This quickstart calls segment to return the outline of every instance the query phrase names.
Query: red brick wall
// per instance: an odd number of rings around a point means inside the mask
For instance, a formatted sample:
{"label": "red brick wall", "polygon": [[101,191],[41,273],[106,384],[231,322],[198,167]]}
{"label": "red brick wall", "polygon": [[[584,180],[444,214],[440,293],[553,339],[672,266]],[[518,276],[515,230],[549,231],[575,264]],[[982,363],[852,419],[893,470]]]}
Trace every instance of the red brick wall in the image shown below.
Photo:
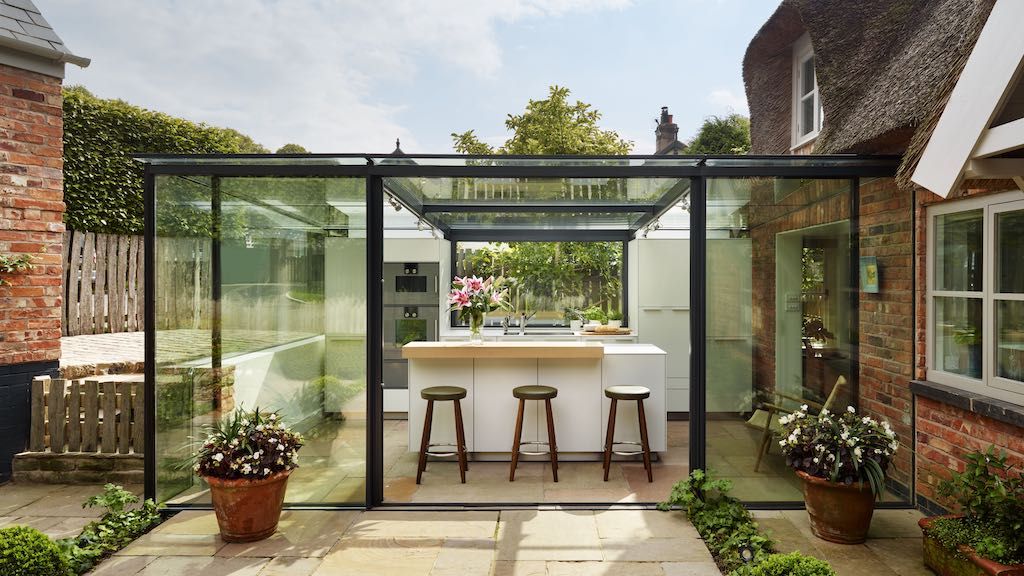
{"label": "red brick wall", "polygon": [[62,270],[61,255],[63,224],[62,100],[60,79],[0,65],[0,253],[7,255],[30,254],[34,266],[32,270],[5,276],[12,285],[0,287],[0,365],[57,360],[60,355],[62,288]]}
{"label": "red brick wall", "polygon": [[985,451],[990,444],[1006,450],[1010,463],[1019,468],[1024,467],[1024,429],[979,415],[932,399],[918,396],[916,400],[917,426],[917,491],[919,495],[948,507],[951,503],[943,501],[936,493],[939,482],[949,476],[948,470],[963,471],[965,464],[963,457],[966,452]]}
{"label": "red brick wall", "polygon": [[877,294],[860,292],[860,354],[859,399],[862,412],[890,422],[904,446],[898,453],[889,474],[891,478],[909,488],[912,477],[912,453],[908,448],[913,446],[912,419],[912,396],[908,385],[913,376],[914,349],[912,316],[913,312],[913,191],[899,189],[891,177],[862,181],[860,189],[860,256],[876,256],[879,268],[880,290]]}

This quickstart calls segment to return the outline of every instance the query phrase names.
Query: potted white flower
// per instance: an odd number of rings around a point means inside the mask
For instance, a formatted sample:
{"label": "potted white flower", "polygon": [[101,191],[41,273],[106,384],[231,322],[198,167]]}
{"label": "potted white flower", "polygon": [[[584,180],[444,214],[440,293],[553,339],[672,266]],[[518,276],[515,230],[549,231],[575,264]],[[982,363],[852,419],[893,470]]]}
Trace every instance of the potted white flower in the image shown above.
{"label": "potted white flower", "polygon": [[212,502],[223,540],[230,542],[249,542],[269,537],[276,529],[280,516],[289,475],[298,464],[298,451],[303,441],[302,437],[282,424],[277,414],[239,408],[208,430],[208,436],[194,455],[194,470],[210,487]]}
{"label": "potted white flower", "polygon": [[804,497],[813,533],[820,538],[837,543],[853,544],[865,541],[874,508],[874,500],[884,492],[885,473],[900,444],[888,421],[879,422],[868,416],[859,416],[852,406],[842,413],[835,414],[823,409],[819,415],[811,415],[806,404],[800,410],[779,419],[783,427],[783,438],[779,443],[786,457],[786,461],[803,481]]}

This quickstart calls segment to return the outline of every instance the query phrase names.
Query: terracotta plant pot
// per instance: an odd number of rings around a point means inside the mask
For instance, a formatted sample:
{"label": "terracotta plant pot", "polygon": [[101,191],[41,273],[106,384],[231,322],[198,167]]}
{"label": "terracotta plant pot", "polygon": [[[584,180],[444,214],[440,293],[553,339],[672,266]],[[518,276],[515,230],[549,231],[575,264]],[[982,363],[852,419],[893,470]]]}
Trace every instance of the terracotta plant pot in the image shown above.
{"label": "terracotta plant pot", "polygon": [[804,497],[812,531],[816,536],[828,541],[843,544],[860,544],[866,540],[874,509],[874,495],[867,483],[862,482],[849,485],[831,482],[825,479],[811,476],[800,470],[795,473],[802,479]]}
{"label": "terracotta plant pot", "polygon": [[949,515],[922,518],[918,521],[923,532],[924,562],[927,567],[940,576],[1024,576],[1024,565],[1005,565],[980,557],[970,546],[960,546],[959,554],[945,547],[935,539],[928,535],[928,529],[935,520],[943,518],[957,518],[961,516]]}
{"label": "terracotta plant pot", "polygon": [[267,538],[276,531],[282,508],[288,479],[291,469],[258,480],[238,479],[231,480],[211,477],[202,478],[210,485],[212,502],[222,537],[226,542],[249,542]]}

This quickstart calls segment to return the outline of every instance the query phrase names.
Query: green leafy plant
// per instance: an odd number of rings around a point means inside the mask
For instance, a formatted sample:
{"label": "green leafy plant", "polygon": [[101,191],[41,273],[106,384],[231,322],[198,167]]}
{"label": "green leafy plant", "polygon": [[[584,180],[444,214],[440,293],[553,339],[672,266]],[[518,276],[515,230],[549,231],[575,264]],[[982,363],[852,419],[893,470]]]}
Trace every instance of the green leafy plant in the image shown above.
{"label": "green leafy plant", "polygon": [[585,316],[582,311],[576,308],[565,308],[564,313],[564,320],[567,325],[572,321],[578,321],[582,322],[586,320]]}
{"label": "green leafy plant", "polygon": [[617,320],[621,321],[623,318],[623,313],[618,310],[614,310],[609,312],[607,316],[608,320]]}
{"label": "green leafy plant", "polygon": [[991,445],[984,453],[976,451],[965,456],[966,464],[964,472],[953,472],[951,478],[941,483],[939,487],[939,495],[957,502],[964,518],[937,519],[929,530],[929,535],[933,535],[948,549],[956,551],[958,545],[965,544],[974,548],[983,557],[1006,564],[1024,563],[1024,473],[1008,465],[1006,451],[998,451]]}
{"label": "green leafy plant", "polygon": [[57,544],[68,565],[75,574],[83,574],[88,571],[101,560],[119,550],[160,522],[160,515],[156,504],[151,500],[147,500],[137,507],[129,507],[139,503],[139,497],[121,487],[113,484],[106,484],[102,493],[86,500],[82,507],[105,507],[105,512],[99,519],[88,524],[82,531],[78,537],[60,540]]}
{"label": "green leafy plant", "polygon": [[33,269],[31,256],[27,254],[22,254],[17,256],[0,255],[0,286],[8,285],[11,283],[3,277],[6,275],[17,273]]}
{"label": "green leafy plant", "polygon": [[58,545],[37,529],[25,526],[13,526],[0,529],[0,574],[7,576],[68,576],[69,566]]}
{"label": "green leafy plant", "polygon": [[693,470],[688,478],[674,485],[667,501],[659,503],[659,509],[669,510],[675,507],[681,508],[705,541],[720,567],[726,570],[736,569],[744,564],[740,556],[740,548],[748,548],[752,553],[755,562],[773,551],[773,542],[758,531],[757,525],[747,510],[738,499],[727,495],[733,486],[729,480],[715,479],[701,470]]}
{"label": "green leafy plant", "polygon": [[603,324],[607,322],[608,318],[604,310],[597,306],[593,306],[588,308],[583,312],[586,319],[590,321],[595,321],[599,322]]}
{"label": "green leafy plant", "polygon": [[880,498],[884,490],[885,472],[899,445],[896,435],[887,421],[879,422],[867,416],[859,416],[852,406],[837,415],[823,409],[819,415],[809,414],[807,405],[803,405],[799,410],[779,418],[783,438],[779,441],[788,466],[813,476],[848,485],[867,480],[875,496]]}
{"label": "green leafy plant", "polygon": [[786,554],[772,554],[759,562],[745,565],[738,569],[733,571],[730,576],[836,576],[835,572],[827,562],[796,552]]}

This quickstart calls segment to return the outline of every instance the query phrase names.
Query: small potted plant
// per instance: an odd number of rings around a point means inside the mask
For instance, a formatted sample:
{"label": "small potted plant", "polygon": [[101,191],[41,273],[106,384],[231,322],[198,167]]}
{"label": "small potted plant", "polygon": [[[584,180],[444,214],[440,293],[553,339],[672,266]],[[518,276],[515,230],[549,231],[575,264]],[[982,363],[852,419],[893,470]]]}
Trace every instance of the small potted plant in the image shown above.
{"label": "small potted plant", "polygon": [[856,544],[864,542],[873,515],[874,501],[884,490],[885,473],[899,445],[896,435],[887,421],[879,422],[867,416],[859,416],[852,406],[842,413],[834,414],[824,408],[819,415],[811,415],[806,404],[797,411],[779,418],[783,438],[779,442],[786,457],[786,463],[794,469],[803,482],[804,497],[812,531],[817,536],[828,541],[845,544]]}
{"label": "small potted plant", "polygon": [[298,451],[303,442],[302,436],[282,425],[278,414],[238,408],[208,430],[208,436],[194,455],[194,470],[210,487],[212,502],[222,537],[227,542],[250,542],[268,537],[275,532],[280,516],[289,475],[297,467]]}
{"label": "small potted plant", "polygon": [[622,324],[623,316],[622,312],[618,310],[614,310],[608,314],[608,326],[615,328],[621,328]]}
{"label": "small potted plant", "polygon": [[592,329],[597,326],[605,323],[608,319],[603,309],[597,306],[592,306],[584,311],[584,315],[587,321],[586,326]]}
{"label": "small potted plant", "polygon": [[1024,576],[1024,493],[1024,473],[1007,464],[1006,452],[998,453],[993,445],[984,453],[976,451],[967,455],[965,470],[961,473],[953,472],[952,477],[939,485],[939,495],[958,503],[960,514],[922,518],[919,522],[924,535],[924,560],[926,566],[941,576],[956,576],[967,575]]}
{"label": "small potted plant", "polygon": [[981,378],[982,366],[982,359],[981,338],[980,334],[976,327],[972,326],[968,326],[954,330],[953,339],[955,343],[967,347],[967,376],[973,378]]}
{"label": "small potted plant", "polygon": [[565,321],[568,323],[572,332],[578,332],[582,330],[584,318],[583,312],[575,308],[566,308],[564,314]]}

